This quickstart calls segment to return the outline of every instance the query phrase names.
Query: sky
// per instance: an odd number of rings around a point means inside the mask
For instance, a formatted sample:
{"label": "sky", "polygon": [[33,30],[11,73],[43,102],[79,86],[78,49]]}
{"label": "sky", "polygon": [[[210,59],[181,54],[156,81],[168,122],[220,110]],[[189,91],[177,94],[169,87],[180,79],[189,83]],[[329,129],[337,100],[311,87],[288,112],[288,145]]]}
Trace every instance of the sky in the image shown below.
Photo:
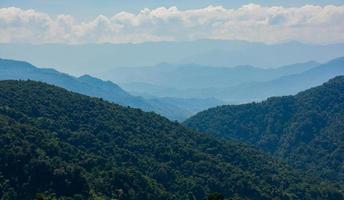
{"label": "sky", "polygon": [[244,5],[252,3],[267,6],[273,6],[296,7],[309,4],[310,5],[318,5],[322,6],[327,5],[344,5],[344,0],[0,0],[0,7],[9,7],[13,6],[25,9],[33,9],[48,13],[52,15],[57,15],[62,13],[72,15],[84,19],[89,19],[90,17],[94,17],[98,15],[102,15],[111,16],[118,12],[124,11],[131,12],[137,12],[145,8],[153,9],[159,7],[170,7],[175,6],[181,9],[188,9],[203,8],[212,5],[220,5],[226,8],[238,8]]}
{"label": "sky", "polygon": [[185,41],[203,39],[241,40],[268,43],[276,43],[288,41],[297,41],[306,43],[327,44],[344,42],[344,0],[328,0],[324,1],[318,0],[262,0],[250,1],[242,0],[238,1],[228,0],[174,0],[125,0],[24,0],[0,0],[0,43],[66,43],[70,44],[89,43],[137,43],[151,41]]}

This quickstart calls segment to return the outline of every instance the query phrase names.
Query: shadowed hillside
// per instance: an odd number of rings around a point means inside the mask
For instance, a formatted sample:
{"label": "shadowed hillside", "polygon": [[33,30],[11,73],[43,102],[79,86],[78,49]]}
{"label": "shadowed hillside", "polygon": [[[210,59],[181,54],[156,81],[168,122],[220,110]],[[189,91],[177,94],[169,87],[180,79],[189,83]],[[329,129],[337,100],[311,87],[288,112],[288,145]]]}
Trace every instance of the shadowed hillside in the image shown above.
{"label": "shadowed hillside", "polygon": [[294,96],[274,97],[260,103],[252,103],[235,106],[231,105],[218,107],[207,110],[196,115],[187,120],[184,124],[197,130],[216,134],[228,138],[232,138],[247,143],[252,144],[298,168],[326,179],[343,182],[344,176],[344,76],[339,76],[320,86],[302,92]]}
{"label": "shadowed hillside", "polygon": [[235,196],[251,199],[344,199],[335,186],[321,183],[314,179],[310,179],[251,147],[230,141],[223,141],[209,135],[194,132],[153,113],[146,113],[139,110],[119,106],[96,98],[92,98],[67,91],[63,89],[45,84],[31,81],[0,81],[0,196],[5,199],[32,199],[36,196],[42,199],[49,197],[57,197],[63,199],[154,199],[203,199],[209,192],[218,192],[229,198]]}

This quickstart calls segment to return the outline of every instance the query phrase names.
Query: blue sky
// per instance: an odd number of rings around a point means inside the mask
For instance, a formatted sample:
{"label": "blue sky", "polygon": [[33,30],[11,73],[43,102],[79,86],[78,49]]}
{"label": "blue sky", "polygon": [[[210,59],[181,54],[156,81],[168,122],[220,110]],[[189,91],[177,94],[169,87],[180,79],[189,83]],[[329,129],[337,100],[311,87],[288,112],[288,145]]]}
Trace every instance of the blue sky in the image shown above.
{"label": "blue sky", "polygon": [[63,13],[72,15],[82,19],[91,18],[100,14],[110,16],[121,11],[137,12],[144,8],[154,8],[164,6],[166,7],[175,6],[181,9],[186,9],[201,8],[210,5],[221,5],[227,8],[237,8],[246,4],[253,3],[268,6],[280,6],[289,7],[294,6],[298,7],[306,4],[319,5],[340,5],[344,4],[344,0],[172,0],[100,0],[0,0],[0,7],[6,7],[13,6],[25,9],[34,9],[54,15],[57,15]]}

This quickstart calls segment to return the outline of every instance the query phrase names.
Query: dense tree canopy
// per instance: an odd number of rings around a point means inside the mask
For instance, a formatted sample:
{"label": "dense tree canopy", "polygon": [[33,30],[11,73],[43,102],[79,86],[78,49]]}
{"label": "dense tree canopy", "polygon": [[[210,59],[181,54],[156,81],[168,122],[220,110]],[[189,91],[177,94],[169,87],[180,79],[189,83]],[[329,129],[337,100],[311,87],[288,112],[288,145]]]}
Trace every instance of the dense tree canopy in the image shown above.
{"label": "dense tree canopy", "polygon": [[224,106],[213,108],[198,114],[186,121],[184,124],[197,130],[213,133],[229,138],[233,138],[256,146],[298,168],[319,176],[325,179],[344,182],[344,76],[339,76],[320,86],[300,93],[294,96],[276,97],[272,98],[260,103],[253,103],[236,106]]}
{"label": "dense tree canopy", "polygon": [[344,199],[338,186],[326,184],[295,171],[252,147],[231,141],[220,140],[212,136],[191,131],[185,127],[154,114],[109,103],[100,99],[87,97],[45,84],[31,81],[0,81],[0,199],[18,199],[27,200],[35,199],[138,199],[142,200],[195,199],[203,199],[213,193],[220,193],[224,198],[243,199]]}

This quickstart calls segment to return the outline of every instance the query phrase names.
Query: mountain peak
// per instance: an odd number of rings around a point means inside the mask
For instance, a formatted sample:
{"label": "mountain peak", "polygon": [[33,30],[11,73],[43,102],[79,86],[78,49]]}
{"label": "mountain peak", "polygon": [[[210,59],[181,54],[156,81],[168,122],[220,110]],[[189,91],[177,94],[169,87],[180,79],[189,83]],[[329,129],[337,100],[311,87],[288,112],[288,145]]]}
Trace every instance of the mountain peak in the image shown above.
{"label": "mountain peak", "polygon": [[98,79],[96,78],[91,76],[91,75],[86,74],[84,75],[83,75],[77,78],[82,79],[86,79],[84,80],[91,79]]}

